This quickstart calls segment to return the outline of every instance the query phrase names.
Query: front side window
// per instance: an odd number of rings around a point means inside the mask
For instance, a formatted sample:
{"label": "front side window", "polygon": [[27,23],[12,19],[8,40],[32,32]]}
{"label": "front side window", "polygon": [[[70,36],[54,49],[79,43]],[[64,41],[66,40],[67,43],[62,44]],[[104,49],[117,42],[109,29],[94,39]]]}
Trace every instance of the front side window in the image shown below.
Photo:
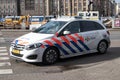
{"label": "front side window", "polygon": [[65,31],[69,31],[71,33],[69,34],[79,33],[80,31],[80,26],[78,21],[74,21],[76,22],[72,22],[67,25],[63,30],[63,33]]}
{"label": "front side window", "polygon": [[39,33],[50,34],[54,34],[64,26],[67,22],[63,21],[51,21],[49,22],[44,25],[43,25],[39,28],[32,32]]}

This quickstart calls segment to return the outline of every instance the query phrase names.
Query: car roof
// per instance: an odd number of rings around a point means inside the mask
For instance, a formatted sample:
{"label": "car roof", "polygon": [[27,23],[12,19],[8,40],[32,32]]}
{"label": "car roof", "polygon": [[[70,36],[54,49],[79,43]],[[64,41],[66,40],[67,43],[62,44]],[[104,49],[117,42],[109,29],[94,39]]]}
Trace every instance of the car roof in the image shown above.
{"label": "car roof", "polygon": [[68,17],[64,16],[62,17],[55,18],[50,20],[53,21],[64,21],[68,22],[77,21],[91,21],[96,22],[100,24],[105,28],[105,27],[102,22],[101,20],[93,20],[85,19],[81,19],[71,16],[66,16]]}
{"label": "car roof", "polygon": [[92,21],[101,23],[101,21],[99,20],[95,20],[83,19],[77,18],[73,16],[63,16],[61,17],[56,18],[50,20],[52,21],[68,21],[66,22],[75,21]]}

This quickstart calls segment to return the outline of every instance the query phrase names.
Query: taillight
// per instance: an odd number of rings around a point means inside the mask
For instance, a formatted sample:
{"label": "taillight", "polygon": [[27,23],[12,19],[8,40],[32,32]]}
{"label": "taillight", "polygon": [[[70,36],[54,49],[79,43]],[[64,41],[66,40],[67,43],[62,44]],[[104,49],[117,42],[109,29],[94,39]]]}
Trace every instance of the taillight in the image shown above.
{"label": "taillight", "polygon": [[107,34],[110,35],[110,33],[111,32],[107,31]]}

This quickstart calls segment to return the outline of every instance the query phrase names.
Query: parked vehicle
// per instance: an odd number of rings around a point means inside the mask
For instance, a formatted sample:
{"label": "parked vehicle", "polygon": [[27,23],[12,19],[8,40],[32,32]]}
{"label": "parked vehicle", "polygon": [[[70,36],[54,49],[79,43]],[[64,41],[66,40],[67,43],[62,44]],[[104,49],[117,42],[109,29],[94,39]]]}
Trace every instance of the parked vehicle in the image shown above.
{"label": "parked vehicle", "polygon": [[3,26],[4,18],[0,18],[0,26]]}

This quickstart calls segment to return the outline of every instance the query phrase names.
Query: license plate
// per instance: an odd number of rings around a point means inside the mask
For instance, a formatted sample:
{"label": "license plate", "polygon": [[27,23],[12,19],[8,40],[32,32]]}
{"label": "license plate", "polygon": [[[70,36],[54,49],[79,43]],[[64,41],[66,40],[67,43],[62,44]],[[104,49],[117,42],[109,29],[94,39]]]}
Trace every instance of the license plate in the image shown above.
{"label": "license plate", "polygon": [[12,52],[16,54],[20,54],[20,51],[15,49],[13,49]]}

